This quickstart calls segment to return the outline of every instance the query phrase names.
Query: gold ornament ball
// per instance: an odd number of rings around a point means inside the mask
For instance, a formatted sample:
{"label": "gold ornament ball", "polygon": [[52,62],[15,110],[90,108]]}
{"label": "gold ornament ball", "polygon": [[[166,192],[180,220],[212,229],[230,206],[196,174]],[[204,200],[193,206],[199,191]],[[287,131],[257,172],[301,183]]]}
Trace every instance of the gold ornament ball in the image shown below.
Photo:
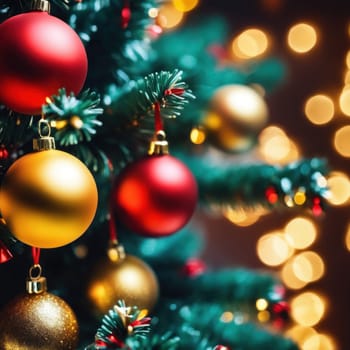
{"label": "gold ornament ball", "polygon": [[87,288],[87,296],[93,307],[96,315],[100,316],[105,314],[116,304],[119,299],[123,299],[128,306],[136,306],[140,309],[152,310],[157,301],[159,292],[158,281],[152,269],[147,264],[137,257],[131,255],[127,255],[124,259],[114,262],[107,258],[99,263],[92,272],[92,276]]}
{"label": "gold ornament ball", "polygon": [[74,313],[68,304],[60,298],[47,292],[39,294],[27,294],[19,296],[7,305],[0,314],[0,350],[76,350],[78,341],[79,329],[76,317]]}
{"label": "gold ornament ball", "polygon": [[26,154],[14,162],[5,174],[0,191],[0,207],[1,213],[12,234],[20,241],[31,246],[42,248],[54,248],[66,245],[77,239],[87,230],[93,219],[97,208],[98,196],[95,180],[86,166],[77,158],[65,152],[53,149]]}
{"label": "gold ornament ball", "polygon": [[252,88],[244,85],[232,84],[230,85],[225,85],[216,90],[211,99],[208,111],[205,116],[203,121],[203,125],[206,131],[208,139],[213,145],[225,151],[231,151],[238,152],[243,151],[251,147],[255,144],[257,134],[261,131],[268,121],[268,107],[263,97],[256,91]]}

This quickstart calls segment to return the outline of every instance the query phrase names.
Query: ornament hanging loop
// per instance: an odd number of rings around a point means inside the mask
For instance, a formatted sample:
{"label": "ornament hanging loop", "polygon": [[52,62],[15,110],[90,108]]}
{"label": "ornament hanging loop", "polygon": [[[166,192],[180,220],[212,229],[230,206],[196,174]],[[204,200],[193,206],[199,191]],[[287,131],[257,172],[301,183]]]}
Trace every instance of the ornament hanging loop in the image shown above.
{"label": "ornament hanging loop", "polygon": [[42,274],[42,269],[40,264],[35,264],[29,268],[29,277],[27,278],[26,285],[26,290],[28,294],[40,294],[47,291],[47,285],[46,278],[40,275]]}
{"label": "ornament hanging loop", "polygon": [[37,139],[33,139],[33,149],[36,151],[51,150],[56,148],[55,146],[55,142],[54,138],[50,136],[51,134],[51,127],[49,122],[42,117],[39,121],[38,124],[38,128],[39,138]]}
{"label": "ornament hanging loop", "polygon": [[38,132],[40,137],[42,138],[46,137],[50,137],[51,135],[51,127],[49,122],[42,117],[39,121],[38,124]]}
{"label": "ornament hanging loop", "polygon": [[40,264],[35,264],[31,266],[29,270],[29,278],[32,280],[37,280],[41,278],[42,270],[42,268]]}

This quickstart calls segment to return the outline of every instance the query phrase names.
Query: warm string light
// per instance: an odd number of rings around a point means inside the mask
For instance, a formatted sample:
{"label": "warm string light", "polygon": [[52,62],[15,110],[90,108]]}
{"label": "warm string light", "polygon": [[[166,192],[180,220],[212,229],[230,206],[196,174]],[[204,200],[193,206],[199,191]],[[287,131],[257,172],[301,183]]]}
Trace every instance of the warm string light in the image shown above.
{"label": "warm string light", "polygon": [[248,28],[240,33],[232,40],[231,45],[232,52],[234,56],[240,59],[250,59],[255,58],[261,56],[267,52],[269,47],[269,39],[267,34],[262,30],[258,28]]}
{"label": "warm string light", "polygon": [[[279,268],[279,272],[284,285],[288,288],[294,290],[300,290],[309,284],[322,278],[325,272],[326,266],[321,256],[314,251],[310,250],[311,245],[316,241],[318,234],[318,230],[315,224],[309,218],[300,216],[292,219],[288,222],[282,230],[265,233],[257,242],[257,254],[261,261],[266,265]],[[314,291],[305,291],[292,297],[290,301],[290,314],[292,319],[295,324],[286,331],[286,335],[292,338],[304,350],[313,348],[307,348],[305,344],[313,344],[317,341],[327,342],[330,350],[336,350],[334,340],[330,337],[318,332],[315,328],[326,314],[327,308],[327,299]],[[263,308],[263,301],[257,301],[257,308]]]}
{"label": "warm string light", "polygon": [[259,135],[258,144],[258,148],[257,150],[259,154],[263,159],[265,161],[270,164],[278,164],[282,165],[290,162],[297,161],[300,157],[300,153],[297,145],[293,140],[289,138],[285,131],[281,127],[270,125],[261,131]]}
{"label": "warm string light", "polygon": [[180,25],[184,19],[186,14],[191,11],[195,9],[199,4],[199,0],[173,0],[163,4],[159,9],[157,16],[157,23],[161,28],[166,29],[171,29],[176,27]]}
{"label": "warm string light", "polygon": [[318,37],[317,32],[314,26],[310,24],[306,23],[297,23],[290,27],[287,34],[287,43],[290,49],[295,52],[300,54],[304,54],[310,51],[314,48],[317,43]]}
{"label": "warm string light", "polygon": [[[283,230],[267,233],[257,242],[257,253],[262,262],[267,265],[279,268],[282,280],[287,287],[294,290],[299,290],[323,277],[326,267],[322,257],[310,248],[317,238],[318,231],[315,225],[309,218],[297,217],[288,222]],[[336,346],[332,337],[320,333],[313,328],[321,321],[326,312],[326,299],[315,292],[307,292],[296,296],[292,303],[293,317],[296,324],[288,334],[300,345],[303,350],[335,350]],[[283,164],[300,159],[300,153],[298,147],[280,127],[269,126],[259,134],[258,154],[267,162],[274,164]],[[231,42],[231,52],[233,59],[247,60],[258,57],[266,53],[271,44],[270,35],[257,28],[249,28],[236,35]],[[316,48],[320,40],[320,34],[318,29],[314,24],[300,22],[291,26],[286,34],[288,48],[299,55],[309,54]],[[324,125],[334,120],[336,109],[334,98],[326,94],[315,94],[307,99],[304,106],[304,113],[308,120],[315,125]],[[348,205],[350,196],[350,182],[347,176],[338,173],[326,178],[320,179],[320,186],[330,188],[329,203],[333,205]],[[345,61],[347,70],[343,88],[339,98],[339,108],[344,116],[350,116],[350,50],[346,55]],[[334,136],[334,146],[336,151],[344,157],[350,157],[350,124],[338,129]],[[253,224],[256,220],[251,213],[247,213],[243,210],[230,209],[224,211],[224,215],[236,224],[243,216],[242,223]],[[302,205],[308,200],[305,189],[301,187],[290,195],[286,195],[284,199],[285,205],[291,207]],[[278,200],[278,192],[272,187],[266,189],[265,195],[268,202],[274,205]],[[315,216],[320,215],[323,211],[320,198],[313,198],[312,210]],[[224,313],[222,318],[229,322],[234,320],[234,313]],[[267,316],[261,305],[262,301],[257,302],[257,310],[261,308],[261,321]],[[346,245],[350,251],[350,228],[346,236]],[[197,139],[198,132],[195,128],[193,140]]]}

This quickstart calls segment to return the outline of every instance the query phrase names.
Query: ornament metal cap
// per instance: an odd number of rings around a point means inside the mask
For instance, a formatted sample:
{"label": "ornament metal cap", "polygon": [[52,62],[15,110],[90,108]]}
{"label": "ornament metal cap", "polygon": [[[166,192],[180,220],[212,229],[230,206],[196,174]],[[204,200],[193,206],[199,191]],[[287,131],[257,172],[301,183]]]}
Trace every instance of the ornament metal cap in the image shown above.
{"label": "ornament metal cap", "polygon": [[31,10],[34,11],[40,11],[50,13],[50,2],[47,0],[33,0],[31,4]]}
{"label": "ornament metal cap", "polygon": [[120,244],[115,240],[113,240],[109,242],[109,246],[107,251],[107,255],[110,261],[115,262],[119,262],[125,259],[126,255],[124,248],[124,246]]}
{"label": "ornament metal cap", "polygon": [[[40,265],[39,264],[35,264],[30,268],[29,273],[29,277],[27,278],[26,285],[26,290],[28,294],[39,294],[47,291],[47,285],[46,278],[42,276],[41,275],[42,270]],[[35,276],[35,271],[37,271],[37,273]]]}
{"label": "ornament metal cap", "polygon": [[155,133],[155,134],[152,140],[151,141],[150,146],[148,152],[149,155],[162,155],[169,154],[168,141],[167,143],[165,131],[161,130],[160,130]]}
{"label": "ornament metal cap", "polygon": [[41,137],[37,139],[33,139],[33,149],[36,151],[51,150],[56,148],[55,145],[55,141],[53,137],[49,137]]}

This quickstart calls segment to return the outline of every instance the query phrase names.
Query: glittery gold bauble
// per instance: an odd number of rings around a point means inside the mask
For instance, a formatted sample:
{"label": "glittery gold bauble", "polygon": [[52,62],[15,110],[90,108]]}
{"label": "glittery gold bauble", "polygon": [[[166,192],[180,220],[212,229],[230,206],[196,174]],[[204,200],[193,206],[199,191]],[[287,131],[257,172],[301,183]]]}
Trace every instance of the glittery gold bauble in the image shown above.
{"label": "glittery gold bauble", "polygon": [[232,152],[238,152],[246,150],[253,146],[256,140],[256,136],[260,132],[267,122],[268,118],[268,110],[266,102],[260,94],[252,88],[242,85],[233,84],[231,85],[226,85],[216,90],[211,100],[207,114],[204,118],[203,125],[207,134],[208,141],[216,147],[225,151]]}
{"label": "glittery gold bauble", "polygon": [[53,248],[62,246],[70,243],[78,238],[87,230],[93,219],[96,211],[98,198],[97,189],[93,176],[85,165],[77,158],[65,152],[54,149],[36,152],[25,155],[16,160],[8,170],[4,177],[0,192],[0,207],[1,213],[12,234],[19,240],[31,246],[42,248]]}
{"label": "glittery gold bauble", "polygon": [[75,315],[70,307],[61,298],[49,293],[45,292],[40,294],[27,294],[19,296],[7,305],[0,314],[0,350],[6,350],[77,350],[79,327]]}
{"label": "glittery gold bauble", "polygon": [[107,313],[107,311],[115,305],[119,299],[124,299],[127,305],[132,306],[136,306],[140,309],[144,309],[151,310],[154,306],[158,298],[159,289],[157,279],[152,269],[147,264],[137,257],[131,255],[127,255],[124,259],[114,262],[107,258],[99,263],[92,272],[92,277],[87,288],[87,295],[94,309],[95,313],[99,316]]}

